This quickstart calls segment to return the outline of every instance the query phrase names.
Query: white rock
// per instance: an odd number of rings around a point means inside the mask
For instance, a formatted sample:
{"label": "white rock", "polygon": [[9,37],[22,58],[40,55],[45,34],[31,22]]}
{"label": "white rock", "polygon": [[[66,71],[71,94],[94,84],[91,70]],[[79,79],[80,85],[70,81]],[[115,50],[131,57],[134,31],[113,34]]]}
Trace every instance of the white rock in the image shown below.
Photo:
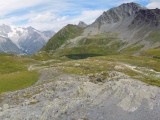
{"label": "white rock", "polygon": [[80,67],[80,64],[77,63],[73,66],[77,67]]}
{"label": "white rock", "polygon": [[3,110],[1,106],[0,109],[1,112]]}
{"label": "white rock", "polygon": [[115,66],[114,69],[117,70],[124,70],[124,67],[120,66]]}
{"label": "white rock", "polygon": [[3,110],[5,110],[9,109],[9,105],[8,104],[4,104],[3,106]]}

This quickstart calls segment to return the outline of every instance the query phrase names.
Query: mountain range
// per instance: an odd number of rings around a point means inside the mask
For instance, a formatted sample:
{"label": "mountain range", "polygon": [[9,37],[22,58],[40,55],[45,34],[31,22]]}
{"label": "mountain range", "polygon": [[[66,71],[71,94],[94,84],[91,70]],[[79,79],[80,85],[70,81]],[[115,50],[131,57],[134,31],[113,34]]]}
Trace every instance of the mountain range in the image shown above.
{"label": "mountain range", "polygon": [[34,27],[29,27],[25,28],[21,27],[13,28],[7,25],[3,24],[4,25],[0,25],[0,52],[8,53],[23,54],[33,54],[42,48],[47,42],[54,34],[54,31],[44,31],[42,32],[33,28]]}
{"label": "mountain range", "polygon": [[100,55],[125,53],[134,54],[138,54],[142,51],[158,48],[160,47],[160,40],[159,42],[160,34],[160,9],[149,9],[140,5],[136,3],[130,2],[132,3],[125,3],[117,7],[109,9],[108,11],[104,11],[102,15],[97,18],[92,24],[88,25],[84,22],[80,21],[78,25],[74,25],[70,24],[63,27],[60,31],[56,33],[56,35],[54,31],[41,31],[37,30],[32,27],[23,28],[21,27],[13,28],[9,26],[5,25],[0,25],[0,52],[6,52],[20,54],[33,54],[40,50],[59,55],[82,54],[98,54]]}
{"label": "mountain range", "polygon": [[117,7],[110,9],[106,11],[91,24],[87,26],[83,21],[78,25],[68,25],[63,28],[54,36],[50,39],[48,43],[44,46],[42,50],[45,51],[50,52],[61,55],[84,54],[116,54],[123,53],[138,54],[142,51],[146,50],[160,47],[160,9],[148,9],[136,3],[125,3]]}

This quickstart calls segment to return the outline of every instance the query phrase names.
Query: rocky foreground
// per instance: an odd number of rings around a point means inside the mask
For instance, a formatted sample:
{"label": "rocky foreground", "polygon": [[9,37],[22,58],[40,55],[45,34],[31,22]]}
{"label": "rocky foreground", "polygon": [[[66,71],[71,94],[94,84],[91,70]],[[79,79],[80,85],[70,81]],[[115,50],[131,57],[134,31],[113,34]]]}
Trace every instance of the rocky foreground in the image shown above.
{"label": "rocky foreground", "polygon": [[53,67],[47,68],[40,68],[39,71],[41,74],[39,81],[31,87],[21,90],[13,92],[2,94],[0,97],[0,120],[160,120],[160,87],[151,86],[132,78],[128,76],[123,73],[115,71],[111,71],[108,78],[102,81],[98,76],[105,73],[96,74],[98,75],[93,77],[92,75],[84,76],[75,75],[62,73]]}

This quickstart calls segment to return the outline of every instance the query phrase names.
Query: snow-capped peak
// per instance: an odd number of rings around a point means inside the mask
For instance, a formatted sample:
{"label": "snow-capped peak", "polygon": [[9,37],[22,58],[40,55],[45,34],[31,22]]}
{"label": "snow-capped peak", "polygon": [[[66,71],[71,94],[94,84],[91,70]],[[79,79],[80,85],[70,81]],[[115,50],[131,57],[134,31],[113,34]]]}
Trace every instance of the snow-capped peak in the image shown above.
{"label": "snow-capped peak", "polygon": [[[22,27],[16,27],[10,26],[3,24],[4,25],[0,25],[0,36],[3,37],[9,38],[18,48],[26,52],[26,50],[28,54],[31,54],[36,52],[43,47],[46,43],[51,37],[44,33],[32,27],[31,26],[26,28]],[[54,35],[54,32],[53,33]]]}

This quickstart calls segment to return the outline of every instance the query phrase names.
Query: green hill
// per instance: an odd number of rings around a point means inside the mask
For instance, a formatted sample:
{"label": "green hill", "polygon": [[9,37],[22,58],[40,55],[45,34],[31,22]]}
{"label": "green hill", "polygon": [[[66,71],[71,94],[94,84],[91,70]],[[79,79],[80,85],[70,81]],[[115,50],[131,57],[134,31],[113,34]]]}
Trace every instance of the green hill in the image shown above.
{"label": "green hill", "polygon": [[58,48],[68,40],[74,38],[78,36],[83,32],[83,28],[79,27],[75,25],[68,25],[66,26],[62,29],[55,35],[53,36],[55,37],[51,38],[44,48],[41,50],[47,51],[56,50]]}

